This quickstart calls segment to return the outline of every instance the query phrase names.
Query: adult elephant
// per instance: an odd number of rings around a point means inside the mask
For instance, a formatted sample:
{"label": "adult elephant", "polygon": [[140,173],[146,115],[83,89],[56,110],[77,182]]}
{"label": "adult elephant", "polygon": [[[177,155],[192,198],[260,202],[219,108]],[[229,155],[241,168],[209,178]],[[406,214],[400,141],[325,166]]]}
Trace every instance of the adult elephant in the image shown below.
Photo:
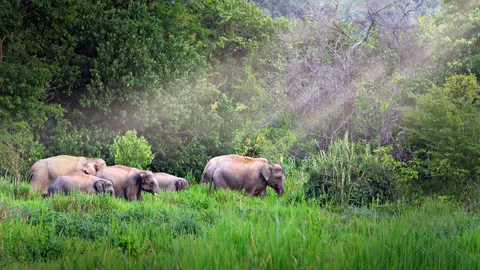
{"label": "adult elephant", "polygon": [[106,164],[104,160],[100,158],[89,158],[65,155],[61,155],[39,160],[33,164],[28,173],[28,178],[32,180],[30,186],[35,189],[40,189],[41,194],[45,196],[48,192],[48,188],[55,179],[59,176],[68,174],[74,172],[80,172],[85,174],[94,175],[97,171],[106,167]]}
{"label": "adult elephant", "polygon": [[202,177],[201,182],[204,183],[209,183],[212,181],[213,175],[215,171],[222,162],[230,161],[243,162],[259,161],[267,163],[269,163],[269,160],[265,158],[254,158],[236,155],[234,154],[230,154],[228,155],[224,155],[215,157],[210,160],[205,167],[202,173]]}
{"label": "adult elephant", "polygon": [[48,189],[48,196],[58,193],[68,194],[76,190],[88,193],[89,194],[104,193],[108,193],[111,195],[115,194],[114,190],[113,181],[86,174],[77,172],[64,175],[60,176],[55,179]]}
{"label": "adult elephant", "polygon": [[162,190],[171,191],[180,191],[188,188],[189,187],[189,183],[186,179],[165,173],[154,173],[160,189]]}
{"label": "adult elephant", "polygon": [[268,186],[272,187],[279,196],[284,195],[284,182],[285,180],[283,167],[278,164],[271,164],[265,159],[243,158],[240,156],[230,158],[217,160],[215,166],[216,168],[213,173],[212,180],[213,185],[217,188],[239,190],[244,190],[249,194],[253,196],[264,196],[267,185]]}
{"label": "adult elephant", "polygon": [[149,192],[155,195],[160,191],[157,181],[154,175],[151,171],[141,170],[134,168],[121,165],[116,165],[114,166],[110,166],[98,171],[95,176],[102,178],[111,180],[113,183],[116,197],[120,198],[124,198],[130,201],[133,200],[142,200],[141,191]]}

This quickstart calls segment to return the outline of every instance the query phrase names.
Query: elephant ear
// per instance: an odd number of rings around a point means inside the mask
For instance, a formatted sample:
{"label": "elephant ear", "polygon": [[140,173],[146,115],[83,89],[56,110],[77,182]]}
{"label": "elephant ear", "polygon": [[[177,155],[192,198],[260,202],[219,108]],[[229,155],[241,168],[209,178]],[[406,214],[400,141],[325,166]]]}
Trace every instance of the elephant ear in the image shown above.
{"label": "elephant ear", "polygon": [[273,170],[274,177],[281,178],[283,177],[284,179],[284,171],[283,167],[279,164],[273,164],[274,167]]}
{"label": "elephant ear", "polygon": [[263,164],[261,170],[261,174],[264,178],[266,182],[268,182],[272,175],[272,166],[269,164]]}
{"label": "elephant ear", "polygon": [[96,158],[98,159],[95,159],[95,164],[94,166],[96,171],[98,171],[106,167],[106,164],[104,160],[100,158]]}
{"label": "elephant ear", "polygon": [[94,187],[97,193],[98,192],[104,192],[105,190],[105,183],[106,185],[105,181],[101,180],[99,180],[94,183]]}
{"label": "elephant ear", "polygon": [[93,173],[92,173],[90,167],[89,169],[89,165],[88,160],[84,159],[82,160],[81,161],[81,169],[83,173],[88,174],[95,174]]}
{"label": "elephant ear", "polygon": [[189,188],[188,187],[188,181],[184,179],[180,179],[175,182],[175,184],[176,190],[179,191],[185,189]]}
{"label": "elephant ear", "polygon": [[146,181],[147,177],[147,173],[145,171],[141,171],[139,174],[139,175],[141,179],[141,183],[144,184]]}
{"label": "elephant ear", "polygon": [[189,184],[188,180],[184,179],[181,180],[181,185],[182,189],[188,189],[189,185]]}
{"label": "elephant ear", "polygon": [[177,191],[181,190],[181,182],[179,181],[175,181],[175,191]]}

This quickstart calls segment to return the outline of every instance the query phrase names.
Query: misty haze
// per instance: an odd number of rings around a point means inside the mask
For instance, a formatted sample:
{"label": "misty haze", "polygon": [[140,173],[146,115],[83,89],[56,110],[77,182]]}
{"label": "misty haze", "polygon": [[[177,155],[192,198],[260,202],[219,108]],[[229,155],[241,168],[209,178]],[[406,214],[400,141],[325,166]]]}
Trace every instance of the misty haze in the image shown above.
{"label": "misty haze", "polygon": [[0,9],[0,269],[478,269],[480,262],[480,74],[480,3],[471,0],[54,0],[1,0]]}

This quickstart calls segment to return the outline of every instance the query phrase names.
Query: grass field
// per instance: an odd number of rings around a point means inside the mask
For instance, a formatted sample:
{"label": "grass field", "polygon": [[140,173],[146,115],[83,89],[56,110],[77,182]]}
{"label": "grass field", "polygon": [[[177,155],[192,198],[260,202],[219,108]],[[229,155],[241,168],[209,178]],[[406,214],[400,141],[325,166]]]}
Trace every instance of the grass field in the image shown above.
{"label": "grass field", "polygon": [[322,207],[312,201],[303,200],[301,194],[301,181],[290,180],[286,185],[286,195],[280,198],[270,189],[264,200],[229,191],[222,191],[208,196],[206,187],[192,184],[189,190],[179,193],[163,193],[156,197],[146,194],[142,202],[128,202],[114,198],[79,194],[43,199],[37,194],[31,192],[26,182],[16,187],[0,177],[0,268],[9,269],[235,269],[480,269],[480,219],[478,215],[469,213],[459,203],[428,199],[418,204],[393,204],[360,208],[333,206]]}

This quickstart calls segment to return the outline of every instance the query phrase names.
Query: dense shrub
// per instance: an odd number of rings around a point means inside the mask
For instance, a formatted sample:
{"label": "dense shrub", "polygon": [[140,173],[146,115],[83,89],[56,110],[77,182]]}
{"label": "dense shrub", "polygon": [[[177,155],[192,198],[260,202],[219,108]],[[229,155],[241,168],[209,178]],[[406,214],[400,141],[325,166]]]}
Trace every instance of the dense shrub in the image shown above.
{"label": "dense shrub", "polygon": [[49,146],[45,152],[46,156],[52,156],[66,154],[75,156],[100,157],[108,161],[107,157],[109,156],[108,147],[113,141],[117,132],[108,130],[94,125],[86,127],[76,127],[73,123],[66,120],[60,120],[55,123],[48,123],[51,125],[55,125],[49,133],[45,135],[45,144]]}
{"label": "dense shrub", "polygon": [[111,156],[115,164],[120,165],[124,165],[134,167],[140,169],[146,169],[148,165],[153,161],[154,155],[148,142],[143,136],[137,138],[137,133],[134,129],[126,132],[124,136],[118,136],[115,140],[113,144],[109,146]]}
{"label": "dense shrub", "polygon": [[294,146],[298,141],[298,139],[294,133],[285,127],[267,127],[255,131],[247,130],[238,133],[235,139],[236,141],[236,150],[240,155],[256,157],[263,157],[268,158],[276,162],[280,162],[285,153]]}
{"label": "dense shrub", "polygon": [[307,198],[319,198],[324,202],[329,201],[334,203],[362,205],[375,201],[382,203],[395,200],[402,195],[401,182],[401,176],[392,164],[372,154],[369,147],[349,142],[347,134],[344,139],[333,141],[330,145],[329,152],[322,151],[312,157],[310,171],[310,176],[308,180],[305,184],[305,191]]}
{"label": "dense shrub", "polygon": [[[1,118],[0,123],[0,174],[8,174],[14,177],[11,180],[17,183],[20,181],[22,173],[25,173],[34,162],[43,155],[43,145],[34,140],[34,137],[29,128],[26,122],[9,123]],[[2,115],[0,110],[0,112],[0,118]]]}
{"label": "dense shrub", "polygon": [[[423,168],[422,174],[420,176],[421,184],[427,192],[471,197],[470,195],[464,194],[469,187],[476,186],[480,180],[480,121],[480,88],[474,75],[456,75],[449,78],[443,86],[432,86],[426,93],[414,95],[415,107],[408,109],[405,115],[405,125],[408,136],[408,145]],[[470,197],[474,200],[478,198]]]}
{"label": "dense shrub", "polygon": [[[186,180],[200,182],[202,172],[204,167],[210,158],[207,152],[207,148],[195,139],[187,146],[182,146],[180,145],[178,150],[166,152],[161,156],[153,160],[151,166],[152,170],[164,172],[179,176],[186,177]],[[156,154],[157,153],[162,151],[155,150]]]}
{"label": "dense shrub", "polygon": [[400,175],[396,172],[394,167],[386,163],[379,161],[374,158],[367,159],[362,162],[362,168],[359,169],[360,174],[358,179],[352,183],[351,202],[356,205],[362,205],[378,200],[378,202],[382,203],[395,201],[401,194],[400,183],[401,180]]}

